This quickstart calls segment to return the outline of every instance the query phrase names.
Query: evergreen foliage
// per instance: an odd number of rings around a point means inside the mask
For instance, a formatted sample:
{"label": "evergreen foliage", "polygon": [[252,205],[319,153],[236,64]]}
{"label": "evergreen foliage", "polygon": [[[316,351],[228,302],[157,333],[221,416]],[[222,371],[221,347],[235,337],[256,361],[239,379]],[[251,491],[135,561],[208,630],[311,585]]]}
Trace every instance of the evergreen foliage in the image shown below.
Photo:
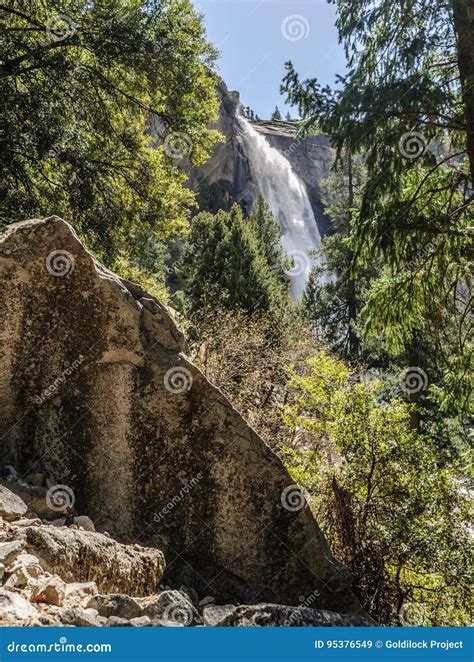
{"label": "evergreen foliage", "polygon": [[201,213],[193,221],[183,254],[181,273],[185,283],[185,294],[190,315],[213,301],[216,307],[226,310],[239,308],[249,313],[267,313],[278,318],[289,304],[287,279],[283,280],[284,258],[279,244],[280,232],[264,201],[260,197],[250,219],[245,219],[239,206],[235,203],[230,212],[220,211],[216,214]]}
{"label": "evergreen foliage", "polygon": [[0,223],[57,214],[72,222],[89,245],[107,265],[129,273],[142,269],[140,247],[144,232],[163,241],[185,233],[193,194],[182,186],[185,178],[171,149],[164,150],[163,140],[175,141],[195,165],[205,160],[218,135],[207,127],[217,116],[216,76],[212,73],[217,52],[206,40],[202,23],[189,0],[62,0],[5,0],[0,16],[0,90],[2,123],[0,137]]}
{"label": "evergreen foliage", "polygon": [[307,361],[306,369],[298,372],[290,368],[289,388],[295,395],[294,403],[283,408],[285,424],[292,430],[302,429],[313,436],[312,444],[303,452],[287,448],[282,454],[295,480],[308,492],[310,504],[325,532],[335,553],[352,571],[356,580],[355,588],[364,606],[382,625],[467,625],[469,621],[468,605],[470,588],[469,568],[472,545],[465,523],[469,516],[469,503],[460,491],[461,478],[457,467],[440,468],[437,461],[437,451],[431,438],[415,431],[411,425],[413,406],[398,400],[384,401],[379,382],[361,383],[343,362],[320,351]]}
{"label": "evergreen foliage", "polygon": [[347,156],[362,152],[368,173],[357,212],[352,215],[349,245],[352,255],[354,277],[374,263],[381,265],[379,278],[374,279],[361,315],[366,339],[380,338],[392,355],[409,354],[417,367],[420,359],[411,351],[420,336],[435,350],[437,382],[431,385],[430,395],[445,411],[467,413],[472,411],[472,375],[471,256],[473,205],[474,137],[473,71],[469,71],[470,53],[474,39],[474,18],[466,0],[411,0],[407,2],[334,0],[338,10],[338,31],[347,51],[348,71],[335,91],[320,85],[316,79],[301,81],[292,64],[287,62],[287,74],[282,87],[291,102],[299,107],[305,132],[317,125],[330,135],[338,151],[338,164]]}
{"label": "evergreen foliage", "polygon": [[282,119],[281,113],[278,107],[279,106],[276,106],[271,116],[271,121],[281,121]]}

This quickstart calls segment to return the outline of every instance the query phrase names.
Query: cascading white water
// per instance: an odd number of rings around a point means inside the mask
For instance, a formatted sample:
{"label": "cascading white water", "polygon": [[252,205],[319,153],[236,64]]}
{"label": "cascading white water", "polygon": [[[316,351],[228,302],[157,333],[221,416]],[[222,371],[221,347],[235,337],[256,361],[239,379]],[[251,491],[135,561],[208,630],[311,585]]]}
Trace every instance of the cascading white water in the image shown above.
{"label": "cascading white water", "polygon": [[311,268],[317,261],[310,256],[310,251],[320,246],[321,238],[312,207],[304,183],[297,177],[288,160],[243,118],[239,116],[239,121],[242,131],[242,138],[249,161],[253,182],[253,191],[247,191],[254,200],[260,192],[264,196],[283,233],[282,238],[283,247],[292,259],[294,266],[288,273],[292,281],[292,294],[295,299],[300,299],[304,292]]}

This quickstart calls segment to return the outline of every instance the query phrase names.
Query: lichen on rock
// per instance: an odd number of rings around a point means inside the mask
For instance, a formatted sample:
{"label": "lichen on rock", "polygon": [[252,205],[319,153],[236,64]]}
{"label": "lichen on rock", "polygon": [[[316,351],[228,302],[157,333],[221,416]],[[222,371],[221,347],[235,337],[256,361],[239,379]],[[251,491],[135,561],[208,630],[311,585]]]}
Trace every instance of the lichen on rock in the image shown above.
{"label": "lichen on rock", "polygon": [[[107,531],[121,542],[144,544],[162,550],[168,563],[165,578],[194,587],[200,595],[212,595],[221,602],[298,604],[300,594],[317,594],[317,608],[348,612],[359,609],[350,587],[350,575],[336,562],[308,507],[290,511],[282,506],[281,494],[293,482],[277,458],[228,401],[187,358],[184,338],[175,323],[172,312],[137,286],[120,279],[98,263],[84,247],[69,224],[56,217],[13,224],[7,228],[0,241],[1,368],[0,399],[4,415],[0,424],[1,465],[15,465],[20,477],[39,472],[48,478],[47,494],[54,510],[58,494],[79,512],[90,517],[99,531]],[[54,534],[49,529],[41,532],[46,549],[50,549],[49,566],[54,573]],[[26,529],[28,544],[39,548],[39,532]],[[70,581],[100,581],[86,572]],[[75,537],[101,535],[80,530]],[[159,569],[150,559],[150,573]]]}

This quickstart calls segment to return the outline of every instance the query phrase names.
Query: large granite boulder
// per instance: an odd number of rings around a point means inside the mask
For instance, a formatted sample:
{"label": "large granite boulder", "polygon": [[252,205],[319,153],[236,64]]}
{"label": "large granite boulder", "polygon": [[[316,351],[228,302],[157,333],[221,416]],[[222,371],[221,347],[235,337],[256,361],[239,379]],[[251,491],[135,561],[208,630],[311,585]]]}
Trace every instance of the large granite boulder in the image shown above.
{"label": "large granite boulder", "polygon": [[339,627],[374,626],[373,621],[364,614],[356,615],[335,613],[323,610],[319,610],[304,606],[296,607],[273,604],[261,604],[257,605],[239,605],[208,606],[203,609],[204,625],[216,627]]}
{"label": "large granite boulder", "polygon": [[93,518],[98,530],[106,530],[123,542],[138,542],[164,550],[167,562],[167,577],[194,587],[200,594],[216,596],[219,601],[297,603],[300,595],[315,592],[317,602],[313,607],[348,613],[358,608],[350,589],[350,577],[333,557],[307,506],[287,498],[293,482],[277,458],[224,397],[186,357],[184,340],[169,310],[135,285],[123,281],[102,267],[85,249],[68,223],[56,217],[10,225],[0,239],[0,342],[1,346],[0,385],[0,465],[13,464],[21,479],[35,471],[48,477],[47,506],[64,513],[65,504]]}
{"label": "large granite boulder", "polygon": [[64,527],[48,526],[31,526],[25,528],[23,534],[26,541],[26,550],[37,557],[41,566],[46,572],[59,575],[66,582],[95,582],[99,590],[106,592],[121,591],[133,596],[147,595],[153,593],[160,584],[165,567],[165,560],[161,551],[134,545],[123,545],[100,533]]}

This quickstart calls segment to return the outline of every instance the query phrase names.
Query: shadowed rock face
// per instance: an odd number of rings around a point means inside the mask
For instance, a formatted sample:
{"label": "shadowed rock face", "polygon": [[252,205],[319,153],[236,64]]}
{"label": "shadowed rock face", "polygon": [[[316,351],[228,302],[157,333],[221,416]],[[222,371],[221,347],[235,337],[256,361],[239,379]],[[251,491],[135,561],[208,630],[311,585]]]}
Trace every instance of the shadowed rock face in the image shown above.
{"label": "shadowed rock face", "polygon": [[292,482],[281,463],[220,392],[186,358],[183,338],[168,310],[135,285],[125,282],[106,270],[84,249],[71,227],[56,216],[42,221],[28,221],[9,226],[0,241],[1,377],[0,463],[15,465],[21,477],[39,471],[57,483],[79,511],[92,517],[98,529],[107,531],[124,542],[139,542],[164,550],[168,576],[223,601],[297,603],[302,595],[317,594],[313,607],[348,612],[357,609],[347,573],[334,559],[308,508],[289,510],[282,505],[281,494]]}
{"label": "shadowed rock face", "polygon": [[[223,134],[225,141],[215,146],[212,156],[201,166],[192,170],[189,174],[191,188],[198,191],[200,178],[206,178],[210,184],[218,184],[229,206],[233,202],[239,202],[246,212],[250,213],[255,198],[259,191],[258,185],[250,166],[242,138],[237,116],[240,100],[239,93],[228,89],[222,81],[218,89],[221,105],[219,119],[215,127]],[[321,199],[323,194],[324,182],[330,176],[335,158],[335,150],[330,145],[328,138],[322,135],[299,138],[295,124],[288,122],[259,122],[252,125],[255,130],[264,135],[270,145],[276,149],[286,157],[295,173],[305,185],[321,235],[326,234],[331,228],[330,220],[325,214]]]}

